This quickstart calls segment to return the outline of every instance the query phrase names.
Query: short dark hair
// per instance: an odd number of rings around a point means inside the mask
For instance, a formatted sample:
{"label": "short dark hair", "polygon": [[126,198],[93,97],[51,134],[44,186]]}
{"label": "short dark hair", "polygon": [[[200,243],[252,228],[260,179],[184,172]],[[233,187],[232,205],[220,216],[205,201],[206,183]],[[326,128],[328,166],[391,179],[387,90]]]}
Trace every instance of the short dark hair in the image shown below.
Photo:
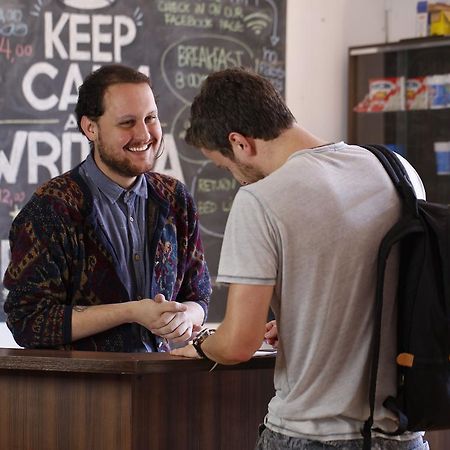
{"label": "short dark hair", "polygon": [[190,123],[185,139],[188,144],[200,148],[218,151],[232,160],[234,156],[228,137],[231,132],[237,132],[247,137],[268,140],[277,138],[283,130],[290,128],[295,123],[295,119],[282,97],[269,80],[247,69],[241,68],[232,68],[210,74],[203,82],[200,93],[195,97],[191,106]]}
{"label": "short dark hair", "polygon": [[86,116],[93,120],[95,120],[104,114],[104,106],[103,101],[105,92],[108,87],[115,84],[124,83],[135,83],[133,84],[146,83],[152,88],[150,77],[134,69],[124,65],[116,64],[112,64],[103,66],[89,74],[84,80],[78,91],[78,98],[75,110],[76,117],[79,130],[84,134],[81,125],[81,117]]}

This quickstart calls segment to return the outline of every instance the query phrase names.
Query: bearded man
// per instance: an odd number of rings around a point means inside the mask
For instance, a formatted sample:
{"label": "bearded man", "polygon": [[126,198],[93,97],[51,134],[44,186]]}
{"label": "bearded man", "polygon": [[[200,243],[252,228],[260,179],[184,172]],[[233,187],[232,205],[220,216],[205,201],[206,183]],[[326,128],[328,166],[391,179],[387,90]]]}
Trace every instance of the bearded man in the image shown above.
{"label": "bearded man", "polygon": [[104,66],[87,76],[79,90],[78,102],[75,109],[79,130],[90,140],[91,152],[85,161],[70,171],[47,182],[37,190],[13,222],[10,234],[11,260],[4,278],[4,285],[9,291],[4,307],[8,325],[18,345],[29,348],[52,348],[126,352],[169,351],[171,342],[177,343],[189,340],[201,327],[206,317],[211,290],[210,280],[199,232],[198,214],[193,199],[182,182],[152,171],[156,160],[163,150],[163,135],[150,79],[145,75],[128,67],[117,64]]}

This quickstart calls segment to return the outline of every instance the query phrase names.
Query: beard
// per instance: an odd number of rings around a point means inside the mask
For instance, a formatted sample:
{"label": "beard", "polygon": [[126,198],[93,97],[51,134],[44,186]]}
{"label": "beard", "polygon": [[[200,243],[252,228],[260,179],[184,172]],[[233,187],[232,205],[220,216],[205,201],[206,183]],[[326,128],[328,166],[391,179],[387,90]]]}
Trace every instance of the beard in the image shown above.
{"label": "beard", "polygon": [[265,176],[261,171],[243,163],[238,160],[236,160],[236,165],[244,179],[243,182],[245,184],[251,184],[256,182],[264,178],[265,178]]}
{"label": "beard", "polygon": [[123,177],[135,177],[152,170],[155,165],[156,159],[162,152],[163,139],[162,138],[155,152],[152,145],[146,152],[151,152],[152,156],[147,162],[143,161],[138,163],[135,163],[126,157],[119,157],[113,154],[113,152],[109,151],[105,145],[101,136],[99,134],[97,145],[97,149],[100,160],[112,171]]}

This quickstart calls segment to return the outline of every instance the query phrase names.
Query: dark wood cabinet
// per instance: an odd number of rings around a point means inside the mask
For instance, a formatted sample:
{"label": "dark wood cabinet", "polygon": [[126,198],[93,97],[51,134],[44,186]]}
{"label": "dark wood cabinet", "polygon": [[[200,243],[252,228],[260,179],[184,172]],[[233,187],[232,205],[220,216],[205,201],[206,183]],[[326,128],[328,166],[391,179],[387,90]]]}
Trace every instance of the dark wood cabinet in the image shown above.
{"label": "dark wood cabinet", "polygon": [[[425,39],[414,39],[397,43],[355,47],[349,48],[348,143],[367,144],[373,143],[386,144],[405,156],[417,170],[425,185],[428,200],[437,202],[450,203],[450,174],[438,174],[435,151],[435,142],[448,142],[449,152],[446,157],[448,166],[450,154],[450,38],[429,38]],[[403,101],[401,106],[390,104],[387,111],[380,111],[380,102],[374,107],[373,102],[377,92],[377,79],[379,82],[378,99],[381,103],[389,95],[382,89],[396,79],[403,84]],[[427,87],[428,105],[419,109],[408,109],[408,96],[414,95],[413,82],[419,80]],[[439,76],[446,101],[439,101],[433,90],[437,81],[432,81],[435,76]],[[369,105],[372,99],[372,111],[364,111]],[[375,88],[370,96],[369,82]],[[386,85],[381,84],[382,80],[386,80]],[[360,112],[355,111],[359,104]],[[420,106],[417,102],[413,108]]]}

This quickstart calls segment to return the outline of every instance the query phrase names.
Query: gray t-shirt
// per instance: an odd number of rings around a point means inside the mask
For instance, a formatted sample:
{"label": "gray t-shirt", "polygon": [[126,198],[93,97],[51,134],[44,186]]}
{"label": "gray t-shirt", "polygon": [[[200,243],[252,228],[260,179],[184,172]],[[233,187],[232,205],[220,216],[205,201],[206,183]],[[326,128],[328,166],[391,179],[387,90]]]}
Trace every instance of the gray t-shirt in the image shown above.
{"label": "gray t-shirt", "polygon": [[[271,429],[287,435],[322,440],[361,438],[360,427],[369,414],[368,401],[369,347],[372,334],[373,308],[375,293],[377,251],[383,236],[399,217],[400,203],[395,189],[389,177],[374,155],[365,149],[341,143],[295,152],[282,167],[256,183],[241,188],[235,198],[226,227],[218,273],[219,282],[276,286],[271,305],[277,319],[279,342],[274,381],[276,393],[269,406],[265,424]],[[396,427],[391,414],[380,406],[380,400],[395,392],[395,314],[393,302],[396,282],[395,271],[396,258],[394,253],[386,277],[386,304],[383,315],[383,339],[381,351],[375,420],[384,430]],[[413,168],[404,160],[419,197],[425,197],[422,183]]]}

